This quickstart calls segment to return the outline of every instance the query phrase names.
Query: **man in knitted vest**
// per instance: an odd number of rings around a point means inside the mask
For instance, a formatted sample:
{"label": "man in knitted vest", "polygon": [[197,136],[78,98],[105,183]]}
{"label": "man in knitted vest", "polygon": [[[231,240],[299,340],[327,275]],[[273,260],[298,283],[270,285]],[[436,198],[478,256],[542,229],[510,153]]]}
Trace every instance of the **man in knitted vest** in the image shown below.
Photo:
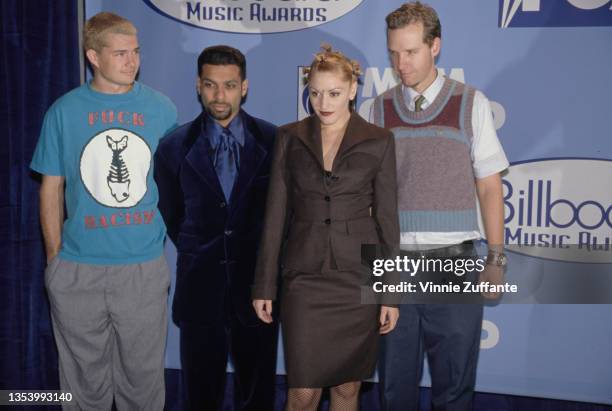
{"label": "man in knitted vest", "polygon": [[[394,132],[396,140],[401,240],[403,246],[417,247],[424,255],[434,249],[437,255],[475,255],[473,241],[482,237],[478,225],[476,198],[480,204],[489,251],[487,263],[478,280],[496,284],[502,281],[505,262],[503,251],[504,208],[500,172],[508,167],[508,162],[496,135],[489,102],[483,94],[471,87],[438,74],[434,61],[441,50],[441,26],[435,9],[418,2],[405,3],[387,16],[387,44],[394,69],[401,80],[400,84],[377,97],[372,107],[371,121]],[[423,358],[426,352],[432,381],[432,404],[434,410],[471,410],[480,338],[483,308],[481,304],[403,304],[400,309],[400,318],[396,330],[383,339],[380,362],[381,396],[384,410],[418,410],[419,387]],[[498,297],[488,293],[489,298]]]}

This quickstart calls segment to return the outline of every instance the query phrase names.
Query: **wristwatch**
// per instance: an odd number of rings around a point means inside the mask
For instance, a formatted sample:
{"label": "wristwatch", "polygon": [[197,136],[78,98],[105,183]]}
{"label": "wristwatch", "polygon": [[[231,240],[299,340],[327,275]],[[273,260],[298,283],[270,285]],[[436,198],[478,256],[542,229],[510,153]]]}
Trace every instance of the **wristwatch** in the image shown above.
{"label": "wristwatch", "polygon": [[488,255],[486,260],[487,264],[490,264],[502,267],[505,267],[507,264],[507,256],[503,253],[489,251]]}

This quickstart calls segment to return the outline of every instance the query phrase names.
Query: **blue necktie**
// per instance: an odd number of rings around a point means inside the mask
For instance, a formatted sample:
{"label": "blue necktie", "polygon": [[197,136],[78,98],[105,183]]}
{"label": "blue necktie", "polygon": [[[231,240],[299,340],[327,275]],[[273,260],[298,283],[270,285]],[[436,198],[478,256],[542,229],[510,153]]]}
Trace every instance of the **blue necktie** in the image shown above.
{"label": "blue necktie", "polygon": [[231,194],[238,172],[239,148],[239,143],[233,135],[228,129],[224,128],[222,132],[220,142],[216,152],[214,166],[222,188],[227,202],[229,202]]}

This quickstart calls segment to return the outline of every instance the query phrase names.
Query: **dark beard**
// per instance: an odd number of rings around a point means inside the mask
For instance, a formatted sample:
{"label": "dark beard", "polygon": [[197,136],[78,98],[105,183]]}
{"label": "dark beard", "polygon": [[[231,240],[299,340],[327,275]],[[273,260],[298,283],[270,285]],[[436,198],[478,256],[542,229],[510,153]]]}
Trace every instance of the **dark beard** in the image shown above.
{"label": "dark beard", "polygon": [[227,114],[221,115],[216,114],[213,110],[206,106],[205,107],[206,112],[210,115],[213,119],[222,121],[227,119],[231,117],[233,113],[233,110],[231,105],[229,105],[229,109],[227,112]]}

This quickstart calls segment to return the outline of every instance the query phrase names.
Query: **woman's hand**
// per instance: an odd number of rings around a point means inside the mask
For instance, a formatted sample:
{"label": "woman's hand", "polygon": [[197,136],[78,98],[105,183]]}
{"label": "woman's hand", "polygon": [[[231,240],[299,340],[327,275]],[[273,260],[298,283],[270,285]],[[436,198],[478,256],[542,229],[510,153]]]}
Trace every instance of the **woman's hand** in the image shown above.
{"label": "woman's hand", "polygon": [[397,323],[399,316],[399,309],[395,307],[391,307],[382,305],[380,312],[380,334],[386,334],[393,330]]}
{"label": "woman's hand", "polygon": [[255,299],[253,302],[253,306],[259,319],[264,322],[269,324],[273,322],[272,313],[272,300]]}

